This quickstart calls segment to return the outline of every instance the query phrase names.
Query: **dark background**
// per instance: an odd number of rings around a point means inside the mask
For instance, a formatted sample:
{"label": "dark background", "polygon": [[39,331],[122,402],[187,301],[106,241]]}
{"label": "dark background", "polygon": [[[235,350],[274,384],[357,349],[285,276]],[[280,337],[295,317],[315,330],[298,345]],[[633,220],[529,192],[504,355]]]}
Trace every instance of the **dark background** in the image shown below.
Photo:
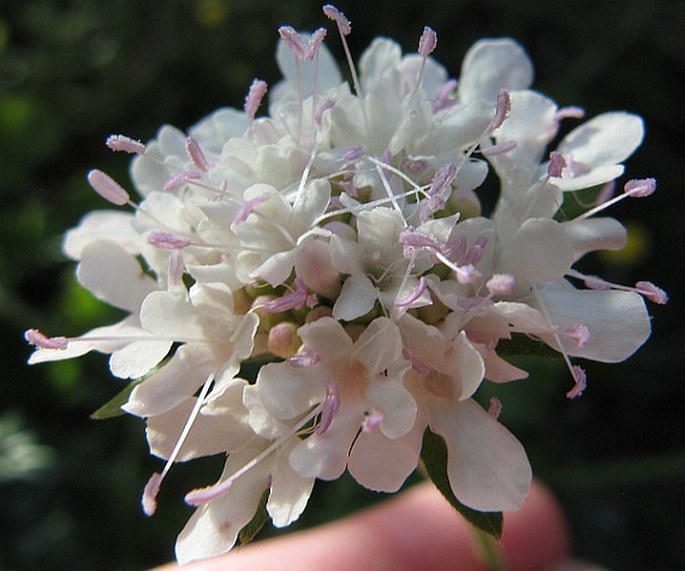
{"label": "dark background", "polygon": [[[87,188],[84,174],[95,165],[125,182],[128,161],[102,146],[108,133],[122,133],[147,141],[164,122],[185,129],[218,106],[240,106],[255,75],[273,84],[280,78],[273,59],[277,26],[287,23],[306,31],[327,24],[317,1],[136,0],[106,1],[0,0],[0,270],[0,569],[140,569],[172,559],[173,540],[191,511],[181,501],[185,490],[215,480],[222,461],[213,458],[175,469],[165,484],[157,517],[145,519],[138,504],[142,486],[160,463],[147,457],[141,421],[131,417],[95,422],[88,415],[123,386],[107,375],[103,356],[29,368],[24,365],[30,351],[21,338],[24,329],[35,326],[51,334],[75,334],[118,317],[78,288],[72,277],[74,268],[60,253],[61,234],[103,201]],[[537,71],[534,87],[564,105],[580,104],[591,115],[620,108],[643,115],[648,129],[644,144],[628,162],[628,178],[657,177],[660,190],[650,199],[625,201],[611,212],[627,224],[634,238],[624,253],[595,259],[591,265],[605,276],[628,284],[646,278],[664,287],[673,298],[667,307],[652,306],[654,336],[636,356],[620,366],[588,364],[589,387],[584,397],[572,402],[563,398],[571,380],[556,363],[536,364],[532,378],[497,390],[504,405],[503,421],[526,444],[536,475],[551,486],[568,510],[577,554],[618,570],[675,569],[685,565],[685,464],[682,301],[683,231],[683,168],[685,53],[685,2],[676,1],[408,1],[338,2],[353,22],[352,49],[357,57],[375,35],[389,35],[413,52],[424,24],[432,25],[440,37],[435,56],[457,77],[465,50],[480,37],[508,35],[518,39],[530,53]],[[344,480],[318,486],[306,516],[294,528],[333,518],[377,498]],[[339,59],[343,57],[331,25],[328,44]]]}

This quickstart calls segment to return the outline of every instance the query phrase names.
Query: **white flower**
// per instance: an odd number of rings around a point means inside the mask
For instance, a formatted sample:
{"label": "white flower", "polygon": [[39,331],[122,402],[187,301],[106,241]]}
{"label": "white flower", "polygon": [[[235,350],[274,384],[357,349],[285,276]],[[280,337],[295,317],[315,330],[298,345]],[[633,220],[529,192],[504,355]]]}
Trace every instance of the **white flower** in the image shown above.
{"label": "white flower", "polygon": [[[304,368],[287,362],[267,365],[261,369],[255,385],[247,388],[246,393],[256,393],[246,404],[248,408],[256,407],[259,413],[262,406],[278,421],[288,421],[302,416],[313,407],[321,406],[321,418],[317,430],[295,446],[290,456],[292,467],[303,476],[333,479],[340,477],[349,461],[353,465],[359,447],[369,447],[368,440],[376,431],[391,439],[397,439],[411,430],[415,422],[416,404],[402,382],[410,363],[402,358],[402,342],[397,325],[385,318],[378,318],[369,324],[354,342],[337,320],[324,317],[301,327],[298,333],[303,342],[303,351],[313,362]],[[372,489],[390,491],[384,474],[376,472],[367,476],[363,484]],[[414,467],[416,462],[400,481],[390,483],[394,492]],[[383,454],[382,446],[377,452]]]}

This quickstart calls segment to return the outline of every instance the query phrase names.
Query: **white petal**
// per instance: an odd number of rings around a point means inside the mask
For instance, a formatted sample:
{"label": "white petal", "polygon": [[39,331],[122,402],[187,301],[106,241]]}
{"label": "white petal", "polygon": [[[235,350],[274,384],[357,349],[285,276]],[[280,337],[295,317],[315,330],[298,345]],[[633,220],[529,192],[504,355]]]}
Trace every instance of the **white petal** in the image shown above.
{"label": "white petal", "polygon": [[399,67],[402,53],[399,44],[386,38],[379,37],[374,39],[370,45],[363,53],[359,61],[359,67],[362,78],[362,84],[365,91],[368,91],[384,77]]}
{"label": "white petal", "polygon": [[458,337],[454,340],[455,359],[457,366],[455,373],[458,377],[461,393],[459,400],[470,398],[480,385],[484,377],[485,369],[483,359],[480,354],[468,339],[465,331],[461,331]]}
{"label": "white petal", "polygon": [[335,303],[333,309],[333,314],[334,318],[339,320],[350,321],[367,313],[372,310],[377,299],[377,290],[369,278],[364,275],[352,275],[347,278],[344,283],[338,298]]}
{"label": "white petal", "polygon": [[442,113],[440,122],[431,128],[435,130],[434,135],[427,143],[430,150],[435,153],[444,152],[445,148],[463,147],[473,143],[481,137],[491,121],[494,114],[494,104],[479,100],[474,100],[458,106],[451,107]]}
{"label": "white petal", "polygon": [[557,149],[559,153],[572,155],[574,161],[593,166],[610,165],[620,163],[630,156],[641,143],[644,135],[644,128],[643,121],[639,116],[624,112],[609,112],[597,116],[578,127],[566,136]]}
{"label": "white petal", "polygon": [[322,435],[314,434],[297,444],[290,454],[290,464],[303,477],[317,477],[324,480],[335,480],[344,472],[348,458],[348,453],[360,429],[364,416],[364,404],[360,400],[352,403],[343,402],[327,431]]}
{"label": "white petal", "polygon": [[166,291],[157,291],[147,296],[141,307],[140,313],[141,325],[150,332],[170,339],[198,341],[207,338],[206,327],[212,324],[211,319],[204,319],[205,315],[194,306],[187,299]]}
{"label": "white petal", "polygon": [[[325,43],[321,46],[317,60],[311,61],[296,61],[294,56],[290,49],[283,40],[279,40],[276,52],[276,60],[280,70],[286,80],[278,84],[272,89],[270,95],[271,105],[280,104],[288,100],[298,99],[298,88],[301,84],[302,97],[307,98],[312,92],[315,85],[318,91],[322,92],[335,87],[343,81],[334,58]],[[307,35],[303,34],[304,39],[309,39]],[[272,111],[271,116],[277,116]]]}
{"label": "white petal", "polygon": [[383,414],[383,420],[379,430],[389,438],[398,438],[407,434],[414,424],[416,418],[417,408],[416,401],[400,381],[388,378],[374,380],[371,384],[366,395],[375,410]]}
{"label": "white petal", "polygon": [[512,434],[472,400],[459,403],[443,403],[429,410],[431,430],[444,438],[448,453],[447,471],[451,487],[458,500],[471,508],[481,511],[517,510],[525,499],[531,482],[532,472],[525,451],[520,443]]}
{"label": "white petal", "polygon": [[530,373],[513,365],[499,356],[494,349],[486,351],[484,356],[485,370],[485,378],[491,382],[502,383],[527,378]]}
{"label": "white petal", "polygon": [[395,439],[388,438],[379,431],[367,433],[362,432],[356,440],[348,461],[348,470],[358,483],[370,490],[392,493],[398,490],[418,465],[422,442],[424,423],[417,423],[416,427],[403,437]]}
{"label": "white petal", "polygon": [[573,254],[570,243],[565,234],[562,225],[550,219],[528,219],[518,229],[502,254],[497,272],[513,275],[516,279],[517,288],[520,291],[537,282],[557,279],[564,275],[569,269],[573,259]]}
{"label": "white petal", "polygon": [[516,162],[530,168],[537,167],[543,153],[555,131],[557,123],[555,117],[557,107],[552,100],[534,91],[511,92],[511,110],[509,115],[502,125],[496,132],[496,142],[501,143],[507,141],[515,141],[517,146],[506,155]]}
{"label": "white petal", "polygon": [[[227,414],[220,416],[209,416],[200,414],[196,418],[189,433],[180,450],[177,461],[185,461],[200,457],[233,451],[246,443],[254,436],[253,432],[238,419]],[[194,397],[183,402],[176,407],[160,415],[149,418],[147,422],[146,433],[151,453],[163,459],[168,459],[174,448],[196,402]]]}
{"label": "white petal", "polygon": [[254,272],[255,276],[260,277],[273,286],[277,286],[285,282],[292,272],[296,260],[297,252],[296,248],[285,252],[275,253],[268,257]]}
{"label": "white petal", "polygon": [[329,317],[325,317],[304,325],[298,330],[298,334],[305,345],[328,363],[347,358],[351,353],[353,348],[353,344],[352,340],[339,322]]}
{"label": "white petal", "polygon": [[620,250],[626,245],[627,237],[627,231],[621,223],[614,219],[606,218],[593,218],[581,220],[573,220],[562,224],[566,235],[570,240],[574,250],[574,262],[588,252],[604,249],[613,250]]}
{"label": "white petal", "polygon": [[624,170],[624,166],[617,164],[606,164],[592,168],[592,170],[586,174],[571,177],[567,177],[562,171],[562,177],[553,179],[554,184],[560,189],[565,192],[598,186],[607,182],[614,180],[623,174]]}
{"label": "white petal", "polygon": [[120,246],[112,242],[102,241],[96,241],[85,247],[82,251],[81,262],[77,269],[77,277],[80,283],[98,298],[116,307],[130,311],[137,311],[146,295],[156,289],[155,281],[144,273],[138,261]]}
{"label": "white petal", "polygon": [[525,89],[533,82],[533,67],[526,53],[519,44],[508,38],[482,40],[477,42],[468,51],[463,61],[459,87],[459,96],[464,103],[480,99],[495,102],[497,94],[500,89],[514,90]]}
{"label": "white petal", "polygon": [[62,248],[64,253],[69,257],[75,260],[80,260],[82,251],[87,246],[93,242],[100,240],[104,240],[115,243],[121,247],[128,253],[135,256],[138,252],[138,242],[140,235],[132,228],[133,214],[111,210],[103,211],[94,211],[84,216],[77,227],[68,231],[65,236]]}
{"label": "white petal", "polygon": [[382,317],[376,319],[366,327],[355,343],[354,358],[362,363],[370,374],[379,373],[391,368],[401,358],[403,346],[399,329],[395,323],[387,318]]}
{"label": "white petal", "polygon": [[[636,351],[647,339],[651,332],[650,320],[643,297],[633,292],[615,291],[579,290],[549,286],[541,289],[540,293],[551,321],[563,330],[565,325],[581,324],[588,328],[590,335],[588,345],[579,348],[573,340],[561,337],[565,350],[571,355],[579,356],[603,362],[619,362],[624,360]],[[555,348],[557,343],[549,336],[545,336],[545,341]]]}
{"label": "white petal", "polygon": [[[176,556],[178,563],[182,565],[194,560],[207,558],[227,552],[232,548],[241,529],[250,522],[256,511],[262,494],[267,486],[268,478],[267,465],[257,465],[241,477],[237,479],[229,492],[197,509],[177,538],[176,547]],[[227,477],[249,461],[256,453],[252,449],[230,456],[222,477]]]}
{"label": "white petal", "polygon": [[295,442],[293,441],[290,445],[279,451],[274,463],[271,475],[271,488],[266,507],[275,527],[285,527],[297,520],[305,508],[311,494],[315,479],[302,477],[291,468],[288,457]]}
{"label": "white petal", "polygon": [[142,383],[135,387],[127,403],[121,408],[134,415],[146,417],[160,414],[173,408],[183,401],[191,397],[204,382],[216,366],[216,357],[210,347],[194,345],[184,345],[178,349],[173,357],[158,371],[151,375]]}
{"label": "white petal", "polygon": [[[126,379],[131,378],[133,379],[141,377],[161,362],[164,357],[168,354],[172,343],[169,341],[155,341],[142,339],[141,341],[132,341],[122,348],[113,352],[109,361],[109,366],[113,375],[119,378]],[[141,329],[141,333],[145,333]]]}
{"label": "white petal", "polygon": [[244,132],[248,125],[248,120],[245,113],[236,109],[230,108],[222,108],[215,111],[200,121],[189,130],[189,134],[198,142],[205,154],[213,155],[219,157],[226,141],[233,137],[240,137]]}
{"label": "white petal", "polygon": [[256,391],[264,407],[272,414],[280,419],[291,419],[304,413],[311,407],[323,401],[325,397],[325,372],[318,367],[302,368],[294,367],[285,363],[270,363],[261,367],[257,379],[254,389],[245,389]]}

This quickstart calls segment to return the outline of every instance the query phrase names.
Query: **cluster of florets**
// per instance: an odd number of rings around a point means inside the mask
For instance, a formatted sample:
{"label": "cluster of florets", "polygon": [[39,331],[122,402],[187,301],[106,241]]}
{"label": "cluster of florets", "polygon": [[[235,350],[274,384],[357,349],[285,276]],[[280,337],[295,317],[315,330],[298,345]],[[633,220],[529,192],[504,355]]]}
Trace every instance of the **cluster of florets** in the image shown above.
{"label": "cluster of florets", "polygon": [[[534,73],[524,49],[510,39],[481,40],[468,51],[457,83],[430,55],[438,43],[435,32],[425,27],[416,54],[403,56],[397,43],[379,37],[361,56],[358,75],[345,42],[351,23],[331,5],[323,10],[337,25],[351,68],[353,89],[345,82],[324,43],[325,28],[305,36],[288,27],[281,27],[277,58],[285,79],[270,91],[268,116],[256,115],[268,88],[264,81],[254,80],[242,110],[220,109],[185,133],[167,125],[147,145],[120,135],[106,141],[111,149],[135,154],[130,174],[142,200],[136,204],[119,184],[98,169],[88,173],[90,186],[113,204],[132,207],[132,214],[107,209],[90,213],[65,237],[64,252],[78,262],[77,279],[98,298],[128,313],[123,320],[74,338],[50,337],[31,329],[26,338],[38,347],[31,363],[76,357],[92,350],[109,353],[112,375],[137,382],[123,410],[146,419],[151,453],[168,461],[144,488],[143,509],[153,514],[160,483],[173,463],[211,454],[227,454],[224,471],[216,484],[189,492],[185,501],[198,508],[177,540],[180,562],[228,551],[266,493],[266,511],[276,526],[287,526],[302,513],[316,479],[336,479],[346,470],[364,487],[385,492],[396,491],[417,466],[426,429],[444,438],[448,455],[447,472],[454,496],[466,506],[483,512],[519,508],[530,486],[531,470],[523,447],[498,421],[499,401],[484,410],[472,397],[484,380],[501,384],[528,376],[497,352],[514,335],[549,345],[565,359],[573,382],[569,398],[583,393],[586,375],[572,358],[617,362],[629,357],[651,334],[644,298],[665,303],[665,293],[646,281],[626,288],[572,268],[588,251],[623,248],[627,232],[617,220],[597,215],[619,198],[652,194],[654,179],[632,180],[614,197],[614,183],[644,135],[641,118],[624,112],[604,113],[579,126],[555,145],[561,120],[582,118],[579,108],[558,108],[550,98],[529,89]],[[493,172],[499,179],[499,198],[491,215],[483,215],[476,191]],[[571,219],[563,219],[563,202],[583,189],[595,189],[593,206]],[[262,362],[255,380],[240,378],[245,364]]]}

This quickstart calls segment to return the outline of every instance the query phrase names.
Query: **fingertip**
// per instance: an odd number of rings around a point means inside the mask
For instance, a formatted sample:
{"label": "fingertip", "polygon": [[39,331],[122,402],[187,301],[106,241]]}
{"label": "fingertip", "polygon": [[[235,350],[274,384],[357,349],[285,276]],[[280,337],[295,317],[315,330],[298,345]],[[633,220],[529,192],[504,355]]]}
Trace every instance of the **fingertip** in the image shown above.
{"label": "fingertip", "polygon": [[534,482],[527,500],[519,511],[504,513],[504,530],[501,542],[504,558],[509,571],[520,571],[544,568],[558,563],[567,559],[570,552],[570,539],[568,527],[559,502],[547,488],[538,482]]}

